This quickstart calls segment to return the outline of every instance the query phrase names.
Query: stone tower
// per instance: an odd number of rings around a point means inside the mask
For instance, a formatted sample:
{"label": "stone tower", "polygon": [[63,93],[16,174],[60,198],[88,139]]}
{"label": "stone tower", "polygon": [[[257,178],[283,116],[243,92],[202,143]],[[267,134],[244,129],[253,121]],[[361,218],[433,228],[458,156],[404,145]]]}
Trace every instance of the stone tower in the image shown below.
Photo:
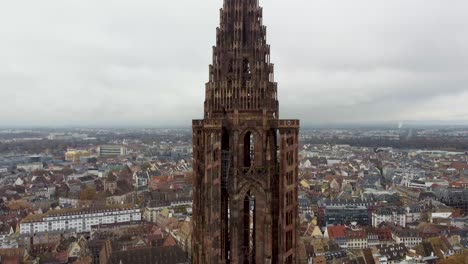
{"label": "stone tower", "polygon": [[194,170],[192,254],[192,263],[199,264],[224,263],[242,264],[283,263],[296,263],[297,249],[297,214],[298,138],[299,120],[280,120],[277,93],[277,85],[274,81],[274,68],[270,60],[270,47],[266,41],[266,28],[262,22],[262,11],[257,0],[225,0],[220,13],[221,21],[217,33],[216,45],[213,49],[213,61],[209,68],[209,81],[206,85],[206,97],[204,105],[204,120],[193,120],[193,166]]}

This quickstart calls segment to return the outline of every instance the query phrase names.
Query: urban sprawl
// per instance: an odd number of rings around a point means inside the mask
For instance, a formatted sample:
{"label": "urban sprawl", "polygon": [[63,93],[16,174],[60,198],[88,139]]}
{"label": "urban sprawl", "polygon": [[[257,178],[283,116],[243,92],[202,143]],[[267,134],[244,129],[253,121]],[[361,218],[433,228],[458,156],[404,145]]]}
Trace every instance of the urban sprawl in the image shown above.
{"label": "urban sprawl", "polygon": [[[189,263],[191,254],[192,224],[192,132],[185,129],[2,129],[0,135],[0,263]],[[463,263],[468,256],[468,128],[407,128],[401,127],[391,128],[302,129],[300,137],[298,213],[299,263],[360,263],[364,264],[411,263]]]}

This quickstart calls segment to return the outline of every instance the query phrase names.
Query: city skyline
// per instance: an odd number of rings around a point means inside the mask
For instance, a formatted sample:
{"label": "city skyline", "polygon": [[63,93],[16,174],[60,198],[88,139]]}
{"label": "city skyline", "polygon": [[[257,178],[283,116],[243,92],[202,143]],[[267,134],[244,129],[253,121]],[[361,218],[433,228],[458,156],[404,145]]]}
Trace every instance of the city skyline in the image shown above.
{"label": "city skyline", "polygon": [[[30,3],[30,9],[24,9],[19,2],[5,3],[0,12],[0,21],[7,26],[0,29],[0,57],[0,91],[5,99],[0,106],[0,118],[3,126],[187,126],[202,110],[200,103],[204,96],[204,83],[208,81],[207,69],[210,62],[211,46],[215,45],[214,30],[220,18],[209,15],[217,12],[222,0],[207,3],[197,3],[192,1],[170,2],[120,1],[93,3],[86,1],[71,3],[52,1],[45,3]],[[291,2],[262,2],[265,12],[264,22],[268,27],[268,41],[272,46],[272,61],[277,66],[275,78],[279,85],[279,97],[282,109],[281,118],[300,117],[306,127],[315,124],[364,123],[397,123],[401,121],[446,122],[453,124],[467,124],[468,110],[464,104],[468,98],[464,85],[468,80],[468,62],[468,22],[463,13],[468,4],[462,1],[453,1],[450,6],[441,4],[437,1],[357,1],[350,3],[296,0]]]}

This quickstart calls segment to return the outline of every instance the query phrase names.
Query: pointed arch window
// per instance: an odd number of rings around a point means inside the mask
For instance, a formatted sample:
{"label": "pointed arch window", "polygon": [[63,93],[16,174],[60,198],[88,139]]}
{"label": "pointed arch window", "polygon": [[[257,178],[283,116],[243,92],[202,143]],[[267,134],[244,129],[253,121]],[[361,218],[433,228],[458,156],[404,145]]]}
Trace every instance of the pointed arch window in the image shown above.
{"label": "pointed arch window", "polygon": [[256,200],[254,194],[248,191],[244,199],[244,217],[243,221],[244,225],[243,244],[242,249],[244,253],[244,263],[250,263],[251,260],[255,259],[255,255],[256,234],[255,230],[256,224]]}
{"label": "pointed arch window", "polygon": [[253,133],[249,131],[249,132],[246,133],[244,137],[244,165],[245,167],[249,167],[253,165],[254,164],[255,156],[255,138]]}

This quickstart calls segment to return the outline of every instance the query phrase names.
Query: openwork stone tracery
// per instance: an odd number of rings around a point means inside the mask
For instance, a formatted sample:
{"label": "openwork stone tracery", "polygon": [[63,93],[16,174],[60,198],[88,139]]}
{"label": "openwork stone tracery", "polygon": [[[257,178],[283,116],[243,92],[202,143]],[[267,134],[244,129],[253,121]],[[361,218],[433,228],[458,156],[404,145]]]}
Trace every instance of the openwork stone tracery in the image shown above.
{"label": "openwork stone tracery", "polygon": [[204,120],[193,120],[194,174],[194,194],[192,252],[192,262],[198,264],[221,263],[259,264],[264,263],[295,263],[297,238],[296,230],[297,222],[297,180],[298,168],[297,164],[299,120],[279,120],[279,105],[277,97],[277,85],[274,81],[273,66],[270,62],[270,48],[266,41],[266,28],[262,22],[262,11],[257,0],[225,0],[221,15],[221,22],[217,32],[217,41],[213,51],[213,61],[209,68],[209,81],[206,85],[206,98],[204,106]]}

